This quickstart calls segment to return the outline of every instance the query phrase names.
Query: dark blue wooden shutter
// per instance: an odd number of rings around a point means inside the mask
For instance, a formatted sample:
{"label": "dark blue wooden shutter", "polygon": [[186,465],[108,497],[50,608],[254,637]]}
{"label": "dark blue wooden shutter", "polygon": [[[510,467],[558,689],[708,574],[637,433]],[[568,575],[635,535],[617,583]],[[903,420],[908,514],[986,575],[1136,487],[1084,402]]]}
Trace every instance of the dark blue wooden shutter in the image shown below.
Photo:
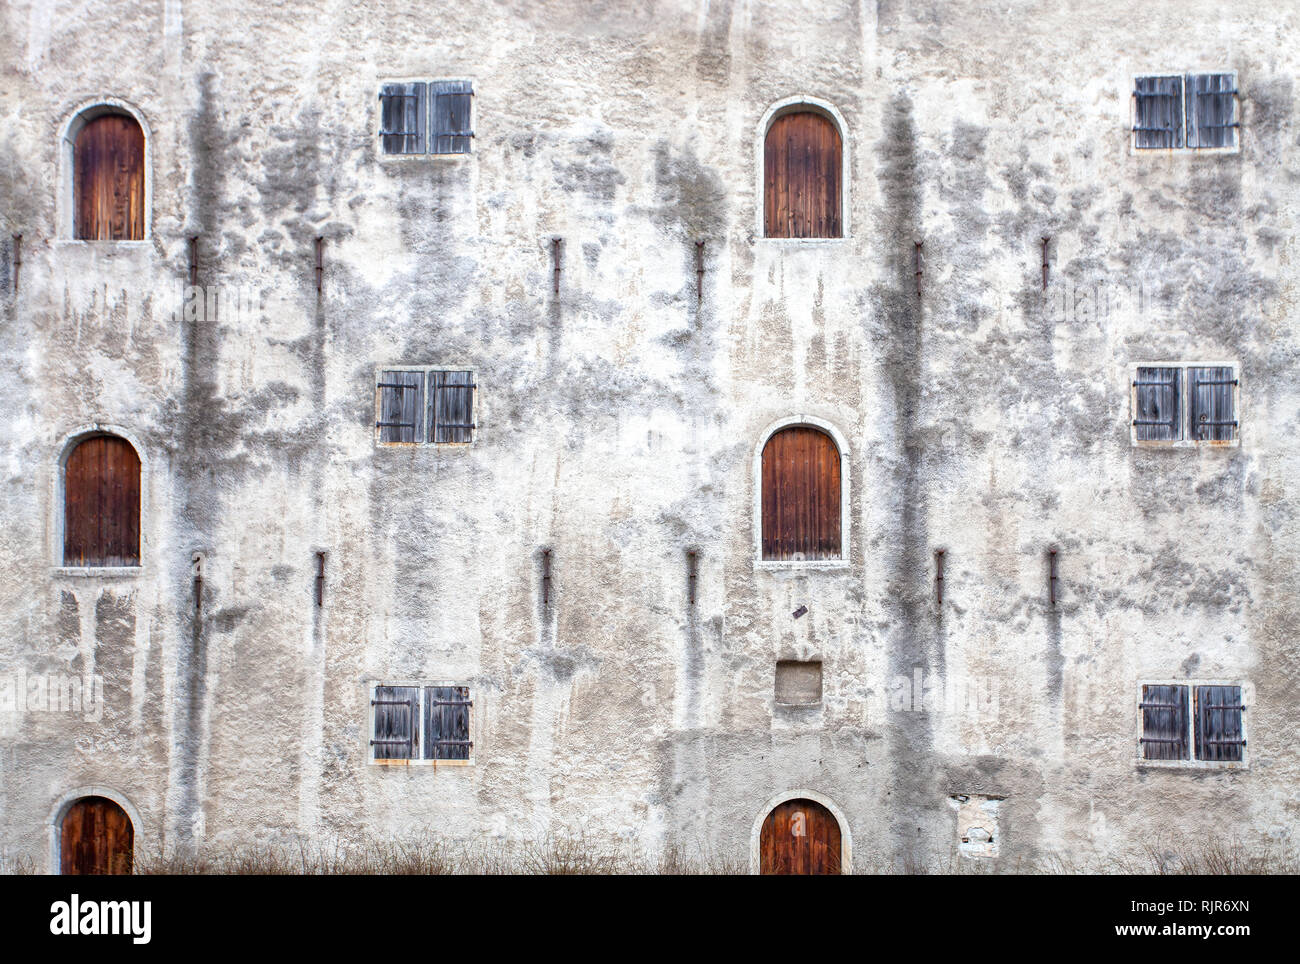
{"label": "dark blue wooden shutter", "polygon": [[1181,439],[1182,433],[1180,398],[1181,369],[1173,367],[1138,367],[1134,382],[1135,396],[1135,409],[1133,423],[1137,441],[1171,441]]}
{"label": "dark blue wooden shutter", "polygon": [[472,373],[467,371],[436,371],[430,373],[428,395],[430,435],[432,441],[438,443],[471,442],[475,426],[473,405],[475,386]]}
{"label": "dark blue wooden shutter", "polygon": [[1198,441],[1230,441],[1236,438],[1237,422],[1235,412],[1234,397],[1237,383],[1232,367],[1204,367],[1188,369],[1189,414],[1190,418],[1189,433],[1192,439]]}
{"label": "dark blue wooden shutter", "polygon": [[468,687],[457,686],[426,687],[424,719],[425,723],[424,742],[424,755],[426,759],[443,760],[469,760],[472,748],[469,725],[471,704]]}
{"label": "dark blue wooden shutter", "polygon": [[436,154],[453,154],[470,153],[473,134],[471,126],[472,84],[467,81],[438,81],[430,84],[431,109],[430,150]]}
{"label": "dark blue wooden shutter", "polygon": [[1187,125],[1187,142],[1189,147],[1202,148],[1233,147],[1237,142],[1236,93],[1233,74],[1200,74],[1186,77]]}
{"label": "dark blue wooden shutter", "polygon": [[379,417],[377,424],[380,443],[414,443],[424,441],[423,414],[423,394],[424,372],[391,370],[382,372],[378,386],[379,398]]}
{"label": "dark blue wooden shutter", "polygon": [[1195,743],[1196,759],[1208,761],[1242,761],[1245,744],[1242,723],[1243,706],[1240,686],[1197,686],[1195,699],[1196,709]]}
{"label": "dark blue wooden shutter", "polygon": [[1179,76],[1137,78],[1134,92],[1135,104],[1135,146],[1140,149],[1179,148],[1184,147],[1183,78]]}
{"label": "dark blue wooden shutter", "polygon": [[425,83],[385,84],[380,92],[381,108],[381,141],[384,154],[425,154],[425,141],[427,106],[427,92]]}
{"label": "dark blue wooden shutter", "polygon": [[419,687],[376,686],[371,702],[373,711],[374,726],[371,742],[374,759],[417,759],[417,727],[419,696]]}
{"label": "dark blue wooden shutter", "polygon": [[1183,685],[1143,685],[1140,705],[1142,724],[1142,758],[1149,760],[1189,760],[1188,733],[1188,687]]}

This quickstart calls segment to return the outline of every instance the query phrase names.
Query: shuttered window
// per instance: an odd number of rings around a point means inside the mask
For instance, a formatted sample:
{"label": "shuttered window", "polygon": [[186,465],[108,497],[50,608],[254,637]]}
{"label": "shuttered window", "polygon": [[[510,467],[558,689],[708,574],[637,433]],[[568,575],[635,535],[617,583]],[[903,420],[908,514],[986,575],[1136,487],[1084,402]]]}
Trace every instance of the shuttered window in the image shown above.
{"label": "shuttered window", "polygon": [[463,443],[472,441],[474,426],[473,400],[475,387],[472,373],[467,371],[431,371],[428,377],[428,424],[430,428],[430,441],[437,443]]}
{"label": "shuttered window", "polygon": [[1195,747],[1197,760],[1242,762],[1245,744],[1243,720],[1244,709],[1240,686],[1196,686],[1195,702],[1196,706]]}
{"label": "shuttered window", "polygon": [[764,234],[771,238],[837,238],[842,236],[841,209],[842,144],[840,134],[833,120],[820,112],[797,111],[778,116],[771,124],[766,134],[764,152]]}
{"label": "shuttered window", "polygon": [[1235,416],[1234,391],[1238,383],[1231,367],[1194,367],[1188,369],[1188,378],[1190,437],[1197,441],[1231,441],[1236,437],[1237,421]]}
{"label": "shuttered window", "polygon": [[473,758],[470,725],[472,706],[469,687],[461,685],[412,683],[399,685],[381,684],[373,686],[370,704],[372,721],[370,744],[372,761],[397,760],[415,762],[459,761],[470,762]]}
{"label": "shuttered window", "polygon": [[1237,413],[1239,381],[1233,365],[1139,365],[1132,368],[1132,438],[1135,443],[1164,443],[1187,445],[1234,443],[1240,439]]}
{"label": "shuttered window", "polygon": [[805,426],[794,426],[776,431],[764,445],[761,468],[761,491],[762,559],[767,560],[820,560],[841,558],[841,475],[839,451],[830,436],[818,429]]}
{"label": "shuttered window", "polygon": [[1223,148],[1236,146],[1238,125],[1236,114],[1237,94],[1234,74],[1201,74],[1188,76],[1186,83],[1187,105],[1187,145],[1196,148]]}
{"label": "shuttered window", "polygon": [[425,727],[423,757],[429,760],[470,760],[472,745],[469,726],[471,703],[467,686],[432,686],[425,689]]}
{"label": "shuttered window", "polygon": [[89,120],[76,135],[73,150],[75,237],[82,240],[143,240],[145,235],[145,143],[143,131],[134,118],[121,114],[103,114]]}
{"label": "shuttered window", "polygon": [[1135,416],[1133,422],[1136,439],[1140,441],[1170,441],[1182,438],[1182,416],[1180,403],[1181,369],[1172,367],[1139,367],[1133,385],[1135,389]]}
{"label": "shuttered window", "polygon": [[1135,84],[1134,98],[1136,107],[1134,128],[1135,146],[1139,149],[1161,149],[1180,148],[1184,145],[1183,80],[1181,76],[1139,77]]}
{"label": "shuttered window", "polygon": [[435,154],[461,154],[470,153],[473,132],[471,126],[472,84],[467,81],[436,81],[429,85],[432,104],[430,131],[431,138],[430,151]]}
{"label": "shuttered window", "polygon": [[1189,758],[1188,735],[1188,687],[1183,685],[1143,685],[1140,706],[1142,729],[1141,745],[1143,760],[1185,760]]}
{"label": "shuttered window", "polygon": [[461,370],[393,369],[382,371],[377,385],[376,412],[377,441],[381,444],[461,444],[474,442],[476,425],[475,416],[476,385],[473,372]]}
{"label": "shuttered window", "polygon": [[379,441],[383,443],[416,443],[425,441],[423,403],[425,374],[421,371],[390,370],[382,372],[378,386],[378,413],[377,426]]}
{"label": "shuttered window", "polygon": [[434,81],[384,84],[381,89],[380,136],[383,153],[391,155],[414,154],[469,154],[474,133],[471,125],[473,93],[471,81]]}
{"label": "shuttered window", "polygon": [[91,567],[139,566],[140,561],[140,460],[133,447],[124,439],[113,436],[95,436],[81,441],[70,453],[64,466],[64,537],[63,562],[64,566]]}
{"label": "shuttered window", "polygon": [[1228,73],[1137,77],[1134,92],[1134,145],[1136,149],[1200,149],[1233,148],[1238,145],[1237,91],[1234,74]]}
{"label": "shuttered window", "polygon": [[373,760],[418,759],[418,730],[420,689],[413,686],[375,686],[371,702],[373,726],[371,743]]}
{"label": "shuttered window", "polygon": [[1212,684],[1168,683],[1142,685],[1139,706],[1142,732],[1140,744],[1142,760],[1156,761],[1244,762],[1246,745],[1244,715],[1246,710],[1241,686],[1234,684]]}
{"label": "shuttered window", "polygon": [[380,94],[381,110],[381,125],[380,134],[384,154],[423,154],[426,150],[427,87],[424,82],[412,83],[384,84]]}

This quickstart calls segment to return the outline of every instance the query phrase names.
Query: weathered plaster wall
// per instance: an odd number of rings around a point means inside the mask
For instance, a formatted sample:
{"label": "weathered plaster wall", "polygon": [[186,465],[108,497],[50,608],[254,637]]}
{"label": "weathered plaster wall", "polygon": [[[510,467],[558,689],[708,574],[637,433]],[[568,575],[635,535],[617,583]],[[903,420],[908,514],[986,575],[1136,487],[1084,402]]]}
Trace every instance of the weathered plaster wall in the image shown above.
{"label": "weathered plaster wall", "polygon": [[[411,831],[518,838],[577,830],[744,856],[762,804],[795,787],[816,789],[844,812],[859,867],[944,860],[959,851],[953,796],[996,798],[1000,859],[1073,848],[1120,851],[1172,833],[1289,837],[1297,808],[1295,606],[1296,338],[1292,330],[1296,15],[1269,3],[1039,4],[657,3],[335,4],[317,10],[167,2],[7,5],[0,90],[1,400],[0,670],[103,675],[103,719],[0,714],[0,845],[43,855],[55,804],[76,786],[111,786],[138,808],[141,847]],[[765,425],[795,414],[834,424],[851,447],[848,567],[761,572],[753,565],[753,454]],[[799,244],[756,238],[759,123],[773,103],[801,94],[834,105],[846,125],[851,237]],[[81,105],[113,97],[138,109],[151,131],[151,240],[134,244],[85,244],[60,238],[61,130]],[[102,424],[136,439],[144,464],[144,567],[133,575],[87,576],[58,570],[58,464],[70,436]],[[1250,768],[1235,771],[1143,770],[1134,765],[1136,681],[1176,676],[1252,682]],[[1242,372],[1242,444],[1234,449],[1158,451],[1129,445],[1128,365],[1137,360],[1234,358]],[[1133,74],[1236,69],[1242,92],[1242,150],[1233,156],[1129,156],[1127,128]],[[474,687],[474,766],[367,767],[367,679],[460,679]],[[479,386],[479,440],[468,449],[376,449],[372,424],[375,369],[391,363],[474,368]],[[377,157],[377,87],[399,76],[475,80],[475,152],[452,160]],[[890,681],[919,669],[955,685],[996,686],[996,712],[890,711]],[[199,283],[219,293],[255,289],[262,310],[188,320],[175,310],[197,234]],[[823,661],[820,707],[775,706],[776,661]],[[1060,602],[1047,605],[1047,546],[1060,548]],[[541,548],[553,550],[553,605],[541,606]],[[934,603],[933,549],[946,548],[946,600]],[[324,608],[314,606],[315,552],[328,556]],[[324,293],[315,295],[313,238],[325,237]],[[700,551],[696,606],[687,605],[688,548]],[[706,241],[703,302],[695,303],[695,241]],[[563,238],[560,294],[552,293],[551,238]],[[1053,282],[1044,303],[1038,263],[1047,234]],[[22,233],[23,268],[14,292],[10,235]],[[916,296],[913,241],[925,240],[921,297]],[[1141,302],[1108,299],[1143,284]]]}

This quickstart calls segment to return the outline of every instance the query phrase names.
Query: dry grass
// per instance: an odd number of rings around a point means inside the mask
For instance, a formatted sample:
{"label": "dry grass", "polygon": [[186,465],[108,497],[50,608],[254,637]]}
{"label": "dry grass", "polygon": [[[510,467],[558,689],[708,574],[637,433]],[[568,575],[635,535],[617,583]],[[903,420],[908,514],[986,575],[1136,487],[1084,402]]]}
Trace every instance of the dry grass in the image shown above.
{"label": "dry grass", "polygon": [[582,836],[551,837],[522,842],[457,843],[426,835],[402,841],[378,841],[349,846],[337,841],[329,845],[309,844],[301,839],[290,845],[256,845],[233,848],[208,849],[199,854],[136,855],[137,874],[380,875],[692,875],[745,873],[746,863],[714,859],[673,846],[653,858],[642,855],[621,844],[594,842]]}
{"label": "dry grass", "polygon": [[[661,853],[647,856],[622,842],[595,841],[582,835],[545,837],[534,841],[453,842],[425,833],[408,839],[346,844],[339,840],[327,843],[301,838],[285,843],[206,848],[198,854],[136,854],[136,874],[219,875],[726,875],[748,873],[748,855],[719,856],[706,850],[671,846]],[[854,861],[859,874],[994,875],[1107,875],[1111,874],[1300,875],[1300,853],[1292,846],[1275,843],[1248,846],[1238,841],[1198,841],[1191,844],[1159,841],[1128,854],[1052,854],[1037,858],[968,859],[957,856],[927,861],[914,858],[891,860],[860,853]],[[35,860],[24,854],[0,859],[0,874],[39,873]]]}

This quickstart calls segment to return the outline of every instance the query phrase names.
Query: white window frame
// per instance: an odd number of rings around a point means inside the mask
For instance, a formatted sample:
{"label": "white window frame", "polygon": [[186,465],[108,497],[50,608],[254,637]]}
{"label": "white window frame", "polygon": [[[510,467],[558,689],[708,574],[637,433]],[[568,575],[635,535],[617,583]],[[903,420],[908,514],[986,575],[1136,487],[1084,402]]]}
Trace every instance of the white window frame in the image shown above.
{"label": "white window frame", "polygon": [[[432,97],[428,89],[430,84],[448,82],[461,82],[470,84],[470,130],[474,132],[473,142],[477,140],[477,115],[478,81],[474,75],[425,77],[413,76],[386,76],[377,80],[374,91],[372,129],[376,155],[381,163],[410,161],[439,162],[450,162],[475,157],[477,153],[473,148],[465,153],[434,153],[431,148],[432,134],[430,125],[433,108]],[[382,93],[385,85],[418,83],[426,85],[425,110],[425,151],[418,153],[386,153],[383,148],[383,136],[380,132],[383,124],[383,110]]]}
{"label": "white window frame", "polygon": [[[852,147],[847,124],[841,112],[830,102],[807,94],[800,94],[777,101],[769,107],[759,122],[755,139],[756,199],[755,208],[755,239],[764,243],[783,245],[808,246],[845,243],[851,239],[851,161]],[[809,109],[825,116],[835,125],[841,139],[841,236],[831,238],[798,238],[768,237],[765,232],[764,208],[765,202],[765,147],[767,135],[773,122],[780,116]]]}
{"label": "white window frame", "polygon": [[[1237,679],[1159,679],[1144,678],[1137,681],[1135,689],[1134,742],[1136,749],[1135,761],[1139,767],[1152,768],[1216,770],[1221,769],[1249,769],[1251,747],[1249,734],[1250,710],[1254,703],[1254,690],[1246,681]],[[1196,716],[1195,689],[1200,686],[1231,686],[1240,688],[1243,709],[1241,715],[1242,761],[1223,761],[1201,760],[1196,758],[1195,735]],[[1153,760],[1144,758],[1142,748],[1143,724],[1141,704],[1143,686],[1182,686],[1188,688],[1187,734],[1189,758],[1185,760]]]}
{"label": "white window frame", "polygon": [[[116,97],[100,97],[80,103],[67,117],[60,128],[58,146],[58,193],[56,201],[57,245],[105,245],[145,247],[153,243],[153,134],[144,113],[131,103]],[[106,114],[122,114],[130,117],[139,125],[144,141],[144,233],[141,239],[97,240],[76,238],[76,193],[75,146],[76,138],[88,122]]]}
{"label": "white window frame", "polygon": [[[1128,142],[1130,156],[1202,155],[1233,154],[1240,153],[1245,126],[1242,115],[1242,101],[1237,70],[1227,68],[1148,70],[1130,76],[1128,101],[1130,109]],[[1135,128],[1137,119],[1136,94],[1137,81],[1142,78],[1176,76],[1183,78],[1183,138],[1185,146],[1188,139],[1186,108],[1186,80],[1188,76],[1208,75],[1210,74],[1231,75],[1233,89],[1237,91],[1234,115],[1237,121],[1235,144],[1229,147],[1138,148]]]}
{"label": "white window frame", "polygon": [[[146,533],[147,524],[151,518],[148,451],[134,433],[114,423],[96,423],[82,424],[61,438],[54,461],[55,469],[52,475],[51,518],[49,527],[51,568],[53,575],[86,578],[107,578],[140,577],[145,571],[149,540]],[[105,567],[66,565],[63,557],[66,519],[66,462],[80,442],[96,436],[114,436],[122,439],[133,447],[140,462],[140,501],[139,542],[140,561],[138,565]]]}
{"label": "white window frame", "polygon": [[[415,365],[387,364],[376,367],[374,378],[374,443],[376,448],[384,449],[397,448],[431,448],[451,450],[468,449],[478,442],[481,422],[480,396],[478,370],[468,365],[443,364]],[[382,419],[382,397],[379,385],[385,371],[418,372],[424,375],[424,392],[427,398],[429,372],[469,372],[472,381],[471,406],[473,417],[473,425],[468,442],[434,442],[426,440],[429,433],[427,402],[422,406],[421,418],[425,420],[423,425],[426,441],[414,442],[382,441],[379,423]]]}
{"label": "white window frame", "polygon": [[[478,742],[475,736],[476,731],[478,698],[475,686],[463,680],[393,679],[367,680],[366,690],[367,725],[364,738],[366,762],[371,766],[417,766],[454,767],[473,766],[476,761],[476,750]],[[468,760],[424,759],[424,714],[427,696],[427,689],[431,687],[463,687],[469,690],[471,703],[469,725],[469,731],[471,743]],[[376,759],[372,741],[375,731],[375,708],[373,704],[378,687],[405,687],[418,688],[419,696],[415,722],[416,738],[413,745],[416,757],[409,759]]]}
{"label": "white window frame", "polygon": [[[1242,378],[1240,365],[1234,360],[1168,360],[1164,361],[1145,361],[1130,363],[1127,368],[1127,382],[1129,393],[1129,433],[1131,446],[1139,448],[1240,448],[1245,421],[1242,410],[1241,382]],[[1230,368],[1237,383],[1233,388],[1233,412],[1237,424],[1232,440],[1199,440],[1191,438],[1190,409],[1187,380],[1188,369],[1214,367]],[[1138,412],[1136,380],[1138,369],[1151,367],[1175,369],[1179,371],[1179,392],[1180,404],[1179,421],[1182,437],[1176,440],[1138,440],[1137,426],[1133,424]]]}

